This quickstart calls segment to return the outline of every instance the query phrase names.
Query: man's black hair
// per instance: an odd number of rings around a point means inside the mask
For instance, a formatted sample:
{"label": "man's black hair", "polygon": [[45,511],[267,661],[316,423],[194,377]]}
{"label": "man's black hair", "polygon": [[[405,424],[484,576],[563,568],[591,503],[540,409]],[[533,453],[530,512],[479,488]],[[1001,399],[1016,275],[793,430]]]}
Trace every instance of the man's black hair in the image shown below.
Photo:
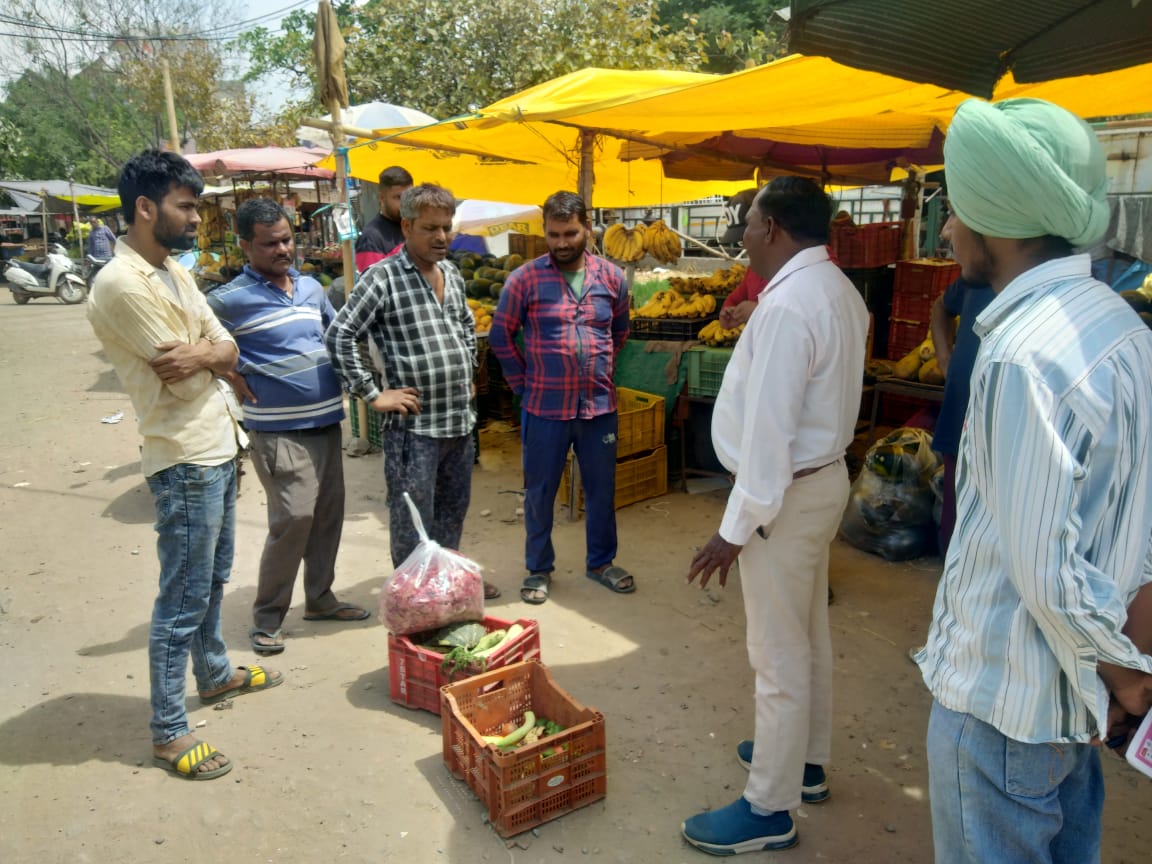
{"label": "man's black hair", "polygon": [[129,159],[122,168],[117,186],[121,204],[121,211],[127,224],[134,224],[136,201],[142,195],[158,205],[173,188],[189,188],[199,197],[205,185],[200,174],[180,155],[172,152],[149,149]]}
{"label": "man's black hair", "polygon": [[543,217],[544,221],[553,220],[568,222],[575,216],[583,225],[588,223],[587,207],[583,199],[576,194],[568,191],[559,191],[548,197],[543,206]]}
{"label": "man's black hair", "polygon": [[236,211],[237,229],[237,234],[239,238],[249,241],[253,240],[255,224],[262,224],[272,226],[287,218],[287,214],[279,203],[269,198],[258,197],[249,199],[242,203]]}
{"label": "man's black hair", "polygon": [[378,180],[378,184],[382,189],[387,188],[401,186],[409,187],[414,185],[414,180],[411,174],[405,168],[398,166],[393,166],[383,170],[380,174]]}
{"label": "man's black hair", "polygon": [[772,218],[794,239],[819,244],[827,243],[829,238],[829,227],[834,208],[832,200],[813,179],[796,176],[780,176],[772,180],[758,197],[756,205],[763,219]]}

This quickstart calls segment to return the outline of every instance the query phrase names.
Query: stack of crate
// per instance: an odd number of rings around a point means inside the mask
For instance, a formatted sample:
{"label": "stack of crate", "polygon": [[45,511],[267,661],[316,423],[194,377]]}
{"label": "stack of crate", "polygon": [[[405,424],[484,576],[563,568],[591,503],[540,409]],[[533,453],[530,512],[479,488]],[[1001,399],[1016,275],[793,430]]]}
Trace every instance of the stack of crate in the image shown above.
{"label": "stack of crate", "polygon": [[[664,437],[665,427],[665,401],[663,397],[625,388],[617,388],[618,418],[615,508],[619,509],[640,501],[666,494],[668,477],[667,454]],[[572,478],[571,456],[569,464],[563,475],[559,495],[561,501],[569,500]],[[583,496],[581,492],[578,503],[583,509]]]}
{"label": "stack of crate", "polygon": [[960,266],[952,259],[922,258],[896,262],[887,348],[887,356],[891,359],[900,359],[926,339],[929,333],[930,314],[933,303],[960,274]]}

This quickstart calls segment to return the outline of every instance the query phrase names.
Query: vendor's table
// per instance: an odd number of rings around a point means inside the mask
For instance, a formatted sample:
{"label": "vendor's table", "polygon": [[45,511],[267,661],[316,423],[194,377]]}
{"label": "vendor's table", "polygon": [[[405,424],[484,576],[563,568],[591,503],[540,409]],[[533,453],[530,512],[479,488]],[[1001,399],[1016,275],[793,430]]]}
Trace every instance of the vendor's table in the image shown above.
{"label": "vendor's table", "polygon": [[944,387],[940,385],[933,385],[893,378],[878,378],[872,386],[872,402],[867,437],[865,445],[870,446],[873,440],[880,399],[883,394],[919,399],[927,402],[938,403],[942,402],[944,397]]}

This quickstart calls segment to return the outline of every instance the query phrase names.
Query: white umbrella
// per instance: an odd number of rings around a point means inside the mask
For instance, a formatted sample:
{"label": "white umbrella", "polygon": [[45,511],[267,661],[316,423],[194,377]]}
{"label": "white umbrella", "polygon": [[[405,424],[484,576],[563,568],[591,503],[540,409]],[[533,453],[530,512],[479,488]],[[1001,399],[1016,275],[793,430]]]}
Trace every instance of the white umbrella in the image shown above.
{"label": "white umbrella", "polygon": [[[341,125],[369,130],[382,129],[390,129],[413,126],[422,126],[437,123],[436,119],[422,111],[385,102],[373,101],[361,105],[351,106],[341,112]],[[295,135],[301,146],[330,147],[331,141],[328,135],[320,129],[303,126],[296,130]],[[331,122],[332,118],[330,114],[320,119]]]}
{"label": "white umbrella", "polygon": [[457,206],[454,229],[460,233],[481,234],[491,236],[509,231],[520,233],[542,233],[542,211],[539,206],[471,199],[462,202]]}

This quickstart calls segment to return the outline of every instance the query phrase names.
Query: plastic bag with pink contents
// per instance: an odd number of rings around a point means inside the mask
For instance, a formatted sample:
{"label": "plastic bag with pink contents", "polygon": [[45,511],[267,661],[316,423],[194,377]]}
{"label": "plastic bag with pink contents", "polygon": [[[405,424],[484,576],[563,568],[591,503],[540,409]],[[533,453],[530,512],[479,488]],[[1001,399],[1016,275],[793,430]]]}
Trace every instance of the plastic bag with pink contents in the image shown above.
{"label": "plastic bag with pink contents", "polygon": [[484,592],[481,566],[457,552],[442,547],[427,536],[419,512],[406,491],[404,497],[421,542],[386,581],[380,600],[380,619],[393,634],[402,635],[437,629],[453,623],[482,620],[484,613]]}

